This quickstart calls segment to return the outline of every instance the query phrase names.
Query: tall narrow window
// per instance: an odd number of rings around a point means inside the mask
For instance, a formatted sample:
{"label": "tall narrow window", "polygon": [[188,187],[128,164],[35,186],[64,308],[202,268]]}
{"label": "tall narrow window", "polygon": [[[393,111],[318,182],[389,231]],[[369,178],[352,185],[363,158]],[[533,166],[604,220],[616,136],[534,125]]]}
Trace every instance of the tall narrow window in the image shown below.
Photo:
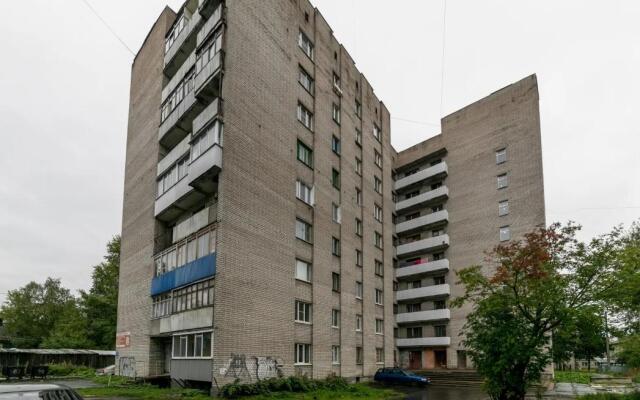
{"label": "tall narrow window", "polygon": [[298,103],[297,112],[297,119],[307,128],[312,131],[313,131],[313,115],[305,106],[300,103]]}
{"label": "tall narrow window", "polygon": [[295,301],[295,321],[298,322],[311,323],[311,305],[312,304],[300,301]]}
{"label": "tall narrow window", "polygon": [[508,200],[502,200],[504,201],[500,201],[498,205],[498,212],[499,216],[504,216],[509,214],[509,204]]}
{"label": "tall narrow window", "polygon": [[332,119],[338,124],[340,124],[341,121],[340,108],[337,104],[333,103],[332,108]]}
{"label": "tall narrow window", "polygon": [[383,247],[383,239],[382,234],[378,233],[380,232],[375,232],[374,237],[374,243],[376,247],[381,248]]}
{"label": "tall narrow window", "polygon": [[382,180],[376,176],[374,178],[374,189],[376,192],[381,194],[382,192]]}
{"label": "tall narrow window", "polygon": [[336,292],[339,292],[340,290],[340,274],[333,272],[332,275],[332,290]]}
{"label": "tall narrow window", "polygon": [[381,364],[385,363],[384,362],[384,349],[382,348],[376,348],[376,363]]}
{"label": "tall narrow window", "polygon": [[507,241],[511,239],[510,227],[508,226],[502,226],[504,227],[500,227],[499,234],[500,241]]}
{"label": "tall narrow window", "polygon": [[334,168],[332,170],[331,182],[333,186],[337,189],[340,189],[340,172]]}
{"label": "tall narrow window", "polygon": [[356,203],[358,206],[362,206],[363,205],[362,192],[359,188],[356,188]]}
{"label": "tall narrow window", "polygon": [[332,221],[337,223],[341,223],[341,207],[334,203],[332,203]]}
{"label": "tall narrow window", "polygon": [[336,365],[340,364],[340,346],[334,346],[336,345],[332,346],[332,364]]}
{"label": "tall narrow window", "polygon": [[382,222],[383,220],[383,214],[382,207],[378,206],[380,205],[375,204],[374,207],[374,217],[377,221]]}
{"label": "tall narrow window", "polygon": [[434,331],[435,337],[445,337],[447,336],[446,329],[446,325],[438,325],[434,326]]}
{"label": "tall narrow window", "polygon": [[314,45],[304,32],[300,31],[299,30],[298,40],[298,44],[299,46],[308,57],[313,60],[314,56]]}
{"label": "tall narrow window", "polygon": [[378,334],[383,334],[384,323],[382,319],[376,319],[375,322],[375,333]]}
{"label": "tall narrow window", "polygon": [[500,189],[508,187],[509,182],[508,181],[508,176],[505,172],[504,174],[498,175],[497,178],[497,188]]}
{"label": "tall narrow window", "polygon": [[355,329],[357,332],[361,332],[362,330],[362,315],[358,314],[356,314],[356,318]]}
{"label": "tall narrow window", "polygon": [[362,365],[363,363],[363,348],[361,347],[356,347],[356,364],[358,365]]}
{"label": "tall narrow window", "polygon": [[300,260],[296,260],[296,270],[295,275],[296,279],[307,282],[311,282],[311,279],[312,267],[310,263]]}
{"label": "tall narrow window", "polygon": [[300,219],[296,219],[296,238],[297,238],[310,243],[312,242],[312,225]]}
{"label": "tall narrow window", "polygon": [[355,159],[355,170],[358,175],[362,175],[362,162],[357,156]]}
{"label": "tall narrow window", "polygon": [[380,289],[375,289],[375,304],[379,305],[383,305],[383,291]]}
{"label": "tall narrow window", "polygon": [[313,203],[313,188],[300,180],[297,180],[296,185],[296,197],[307,204],[312,205]]}
{"label": "tall narrow window", "polygon": [[373,131],[373,135],[376,140],[380,142],[381,142],[381,131],[379,127],[374,124]]}
{"label": "tall narrow window", "polygon": [[503,148],[496,151],[496,164],[501,164],[507,161],[507,155],[506,148]]}
{"label": "tall narrow window", "polygon": [[379,276],[383,276],[384,274],[384,266],[383,262],[379,260],[375,260],[375,274]]}
{"label": "tall narrow window", "polygon": [[332,254],[336,256],[340,256],[341,253],[340,248],[340,240],[334,237],[332,237]]}
{"label": "tall narrow window", "polygon": [[310,74],[309,74],[301,67],[299,67],[299,82],[309,93],[313,95],[314,89],[314,81]]}
{"label": "tall narrow window", "polygon": [[295,364],[311,364],[311,345],[307,344],[295,343]]}
{"label": "tall narrow window", "polygon": [[362,132],[357,127],[355,130],[356,135],[355,136],[355,141],[357,145],[361,146],[362,144]]}
{"label": "tall narrow window", "polygon": [[362,107],[361,103],[357,100],[355,100],[355,113],[358,118],[361,118],[362,116]]}
{"label": "tall narrow window", "polygon": [[374,150],[374,159],[375,165],[381,168],[382,168],[382,155],[376,150]]}
{"label": "tall narrow window", "polygon": [[297,141],[297,159],[306,165],[311,168],[313,168],[313,153],[311,149],[303,143],[301,141]]}
{"label": "tall narrow window", "polygon": [[362,299],[363,293],[363,287],[362,282],[356,281],[355,292],[355,297],[358,299]]}
{"label": "tall narrow window", "polygon": [[357,218],[355,220],[355,231],[356,235],[361,236],[362,236],[363,232],[363,225],[362,220],[361,220]]}
{"label": "tall narrow window", "polygon": [[355,250],[356,254],[356,266],[361,267],[363,266],[363,252],[357,249]]}
{"label": "tall narrow window", "polygon": [[334,328],[339,328],[340,326],[340,311],[336,309],[333,309],[332,311],[331,326]]}
{"label": "tall narrow window", "polygon": [[332,139],[331,146],[332,150],[335,154],[340,155],[341,152],[340,139],[334,135],[333,134]]}

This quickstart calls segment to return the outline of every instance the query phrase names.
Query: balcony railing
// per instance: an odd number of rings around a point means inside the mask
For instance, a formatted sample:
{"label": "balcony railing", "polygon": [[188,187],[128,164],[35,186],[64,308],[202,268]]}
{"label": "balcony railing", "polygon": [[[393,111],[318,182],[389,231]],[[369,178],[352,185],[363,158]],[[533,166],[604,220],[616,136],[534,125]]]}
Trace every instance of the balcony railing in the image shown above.
{"label": "balcony railing", "polygon": [[440,346],[448,346],[452,343],[450,337],[424,337],[420,338],[396,338],[396,347],[423,347],[427,346],[431,347]]}
{"label": "balcony railing", "polygon": [[397,256],[402,256],[421,252],[425,252],[447,247],[449,244],[449,236],[446,234],[428,238],[400,245],[396,247],[396,252]]}
{"label": "balcony railing", "polygon": [[405,188],[410,186],[421,181],[439,176],[445,176],[448,172],[448,168],[446,162],[443,161],[435,165],[419,171],[413,174],[400,179],[396,180],[394,184],[394,189],[397,190]]}
{"label": "balcony railing", "polygon": [[185,238],[217,220],[217,203],[205,208],[173,227],[172,232],[172,243],[175,243]]}
{"label": "balcony railing", "polygon": [[415,207],[432,202],[436,202],[447,198],[449,193],[448,189],[445,185],[440,187],[420,194],[411,198],[400,201],[395,204],[395,210],[398,211],[408,210]]}
{"label": "balcony railing", "polygon": [[440,297],[445,297],[450,295],[450,284],[440,284],[438,285],[425,286],[423,287],[410,289],[400,290],[396,291],[396,297],[397,301],[401,301],[419,299],[433,298]]}
{"label": "balcony railing", "polygon": [[396,274],[396,278],[401,278],[423,274],[425,274],[443,271],[447,271],[449,268],[449,261],[446,259],[437,260],[428,262],[421,262],[396,268],[395,272]]}
{"label": "balcony railing", "polygon": [[437,309],[435,310],[430,310],[414,312],[400,313],[396,315],[396,321],[398,324],[407,323],[420,322],[435,321],[450,320],[450,309]]}
{"label": "balcony railing", "polygon": [[418,229],[423,229],[434,226],[434,225],[444,223],[448,221],[448,212],[445,210],[441,210],[433,213],[409,220],[396,224],[396,232],[397,234],[409,232],[414,231]]}

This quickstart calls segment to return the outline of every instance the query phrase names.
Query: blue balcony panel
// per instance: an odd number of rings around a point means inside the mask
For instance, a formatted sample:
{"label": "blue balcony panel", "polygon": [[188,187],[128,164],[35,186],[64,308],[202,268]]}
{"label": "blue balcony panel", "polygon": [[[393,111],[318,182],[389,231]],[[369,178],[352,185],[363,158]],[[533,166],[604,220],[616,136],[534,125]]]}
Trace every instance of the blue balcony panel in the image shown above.
{"label": "blue balcony panel", "polygon": [[215,275],[216,271],[216,253],[211,254],[197,259],[160,276],[154,277],[151,284],[151,296],[157,295],[205,278]]}

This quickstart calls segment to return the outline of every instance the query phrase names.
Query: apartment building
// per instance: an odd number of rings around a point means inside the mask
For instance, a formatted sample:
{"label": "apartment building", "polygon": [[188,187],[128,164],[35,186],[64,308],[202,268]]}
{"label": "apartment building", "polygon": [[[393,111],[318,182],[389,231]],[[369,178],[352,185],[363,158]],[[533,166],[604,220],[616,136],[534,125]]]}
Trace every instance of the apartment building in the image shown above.
{"label": "apartment building", "polygon": [[372,376],[379,367],[399,364],[413,368],[461,367],[468,366],[458,333],[469,309],[449,309],[448,300],[462,291],[455,283],[455,270],[480,262],[484,250],[545,223],[536,77],[532,76],[442,119],[442,134],[397,154],[390,144],[390,114],[317,9],[306,0],[256,1],[187,0],[177,13],[166,7],[151,29],[132,66],[126,159],[117,337],[117,372],[126,375],[167,377],[181,384],[214,388],[237,379],[245,381],[296,374],[319,378],[334,374],[355,380]]}
{"label": "apartment building", "polygon": [[318,379],[334,373],[354,380],[373,375],[378,368],[394,364],[393,184],[389,113],[321,15],[308,1],[251,1],[187,0],[179,11],[163,10],[133,62],[126,159],[117,344],[119,373],[140,376],[167,376],[180,383],[212,387],[239,379],[249,381],[282,375],[305,374]]}
{"label": "apartment building", "polygon": [[396,179],[394,183],[395,209],[397,303],[396,330],[399,365],[413,369],[448,368],[472,368],[464,349],[460,332],[471,309],[469,303],[461,308],[449,308],[449,300],[464,294],[464,288],[457,284],[456,271],[474,265],[482,265],[486,252],[500,243],[519,237],[537,227],[545,225],[544,195],[537,81],[534,74],[441,119],[442,133],[396,154],[394,164]]}

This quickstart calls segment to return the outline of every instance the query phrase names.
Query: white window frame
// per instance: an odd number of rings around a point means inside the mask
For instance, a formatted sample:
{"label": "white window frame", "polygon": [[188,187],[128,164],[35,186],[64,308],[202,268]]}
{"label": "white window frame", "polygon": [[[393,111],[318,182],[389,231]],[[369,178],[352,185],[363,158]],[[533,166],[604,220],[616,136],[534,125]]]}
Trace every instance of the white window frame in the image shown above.
{"label": "white window frame", "polygon": [[311,303],[306,302],[297,300],[295,302],[295,319],[294,317],[295,322],[300,323],[307,324],[311,324],[312,319]]}
{"label": "white window frame", "polygon": [[383,290],[375,288],[375,304],[378,305],[383,305],[384,299],[383,294]]}
{"label": "white window frame", "polygon": [[[212,359],[213,355],[213,334],[212,330],[201,330],[199,331],[194,331],[185,333],[173,334],[171,342],[172,344],[171,359]],[[210,355],[204,355],[204,335],[209,333],[210,337]],[[180,355],[176,356],[175,342],[175,338],[179,338],[180,348],[184,341],[185,351],[184,355]],[[196,337],[200,337],[201,345],[201,356],[195,356],[195,347]],[[188,356],[189,338],[192,338],[193,342],[194,356]]]}
{"label": "white window frame", "polygon": [[336,345],[333,345],[331,349],[332,353],[332,364],[335,365],[339,365],[340,363],[340,346]]}
{"label": "white window frame", "polygon": [[507,241],[511,240],[511,234],[510,227],[511,226],[507,225],[499,228],[499,238],[501,242]]}
{"label": "white window frame", "polygon": [[299,31],[298,40],[298,45],[302,50],[307,57],[309,57],[312,61],[314,58],[314,45],[313,43],[305,33],[301,30]]}
{"label": "white window frame", "polygon": [[361,237],[363,234],[363,222],[359,218],[355,218],[355,234]]}
{"label": "white window frame", "polygon": [[508,173],[504,173],[497,176],[497,189],[501,189],[506,188],[509,186],[509,178]]}
{"label": "white window frame", "polygon": [[301,103],[298,103],[297,112],[297,118],[300,123],[304,126],[312,132],[314,128],[313,113],[307,109],[308,108]]}
{"label": "white window frame", "polygon": [[376,364],[384,364],[384,348],[376,348]]}
{"label": "white window frame", "polygon": [[356,281],[355,291],[355,295],[356,299],[360,299],[361,300],[363,296],[363,285],[361,281]]}
{"label": "white window frame", "polygon": [[312,361],[311,357],[312,355],[311,348],[311,344],[303,343],[295,343],[295,358],[294,365],[311,365]]}
{"label": "white window frame", "polygon": [[496,164],[498,165],[507,162],[507,151],[506,147],[495,151],[496,159]]}
{"label": "white window frame", "polygon": [[381,188],[383,187],[382,180],[376,176],[374,176],[374,189],[377,193],[381,194],[383,189]]}
{"label": "white window frame", "polygon": [[374,217],[377,221],[382,222],[383,222],[383,209],[378,204],[374,204]]}
{"label": "white window frame", "polygon": [[378,151],[374,149],[374,161],[375,165],[381,168],[382,168],[382,156]]}
{"label": "white window frame", "polygon": [[311,206],[315,205],[314,204],[314,187],[308,185],[300,180],[296,180],[296,198]]}
{"label": "white window frame", "polygon": [[[313,229],[312,225],[305,221],[299,218],[296,218],[296,228],[295,230],[296,238],[300,240],[304,241],[308,243],[312,243],[313,239]],[[298,230],[299,226],[304,227],[305,238],[298,236]],[[300,224],[302,225],[297,225]]]}
{"label": "white window frame", "polygon": [[340,328],[340,310],[336,309],[332,309],[331,314],[331,327],[334,328]]}
{"label": "white window frame", "polygon": [[335,203],[332,203],[332,221],[339,224],[341,223],[341,207]]}
{"label": "white window frame", "polygon": [[384,329],[384,320],[382,319],[376,319],[375,322],[375,334],[378,335],[383,335]]}
{"label": "white window frame", "polygon": [[381,130],[378,126],[374,124],[373,131],[373,135],[376,140],[380,142],[381,142]]}
{"label": "white window frame", "polygon": [[314,80],[308,72],[301,66],[299,66],[299,80],[298,80],[302,87],[313,96],[314,92]]}
{"label": "white window frame", "polygon": [[501,216],[505,216],[509,214],[509,201],[507,200],[503,200],[498,203],[498,215]]}
{"label": "white window frame", "polygon": [[[298,259],[296,259],[296,264],[295,277],[297,280],[310,283],[312,278],[312,264],[309,263],[305,261]],[[303,277],[299,275],[299,273],[298,272],[302,269],[306,269],[306,279]]]}
{"label": "white window frame", "polygon": [[361,176],[362,174],[362,160],[357,157],[355,159],[355,171],[357,174]]}
{"label": "white window frame", "polygon": [[362,332],[362,315],[360,314],[356,314],[356,318],[355,329],[356,332]]}

